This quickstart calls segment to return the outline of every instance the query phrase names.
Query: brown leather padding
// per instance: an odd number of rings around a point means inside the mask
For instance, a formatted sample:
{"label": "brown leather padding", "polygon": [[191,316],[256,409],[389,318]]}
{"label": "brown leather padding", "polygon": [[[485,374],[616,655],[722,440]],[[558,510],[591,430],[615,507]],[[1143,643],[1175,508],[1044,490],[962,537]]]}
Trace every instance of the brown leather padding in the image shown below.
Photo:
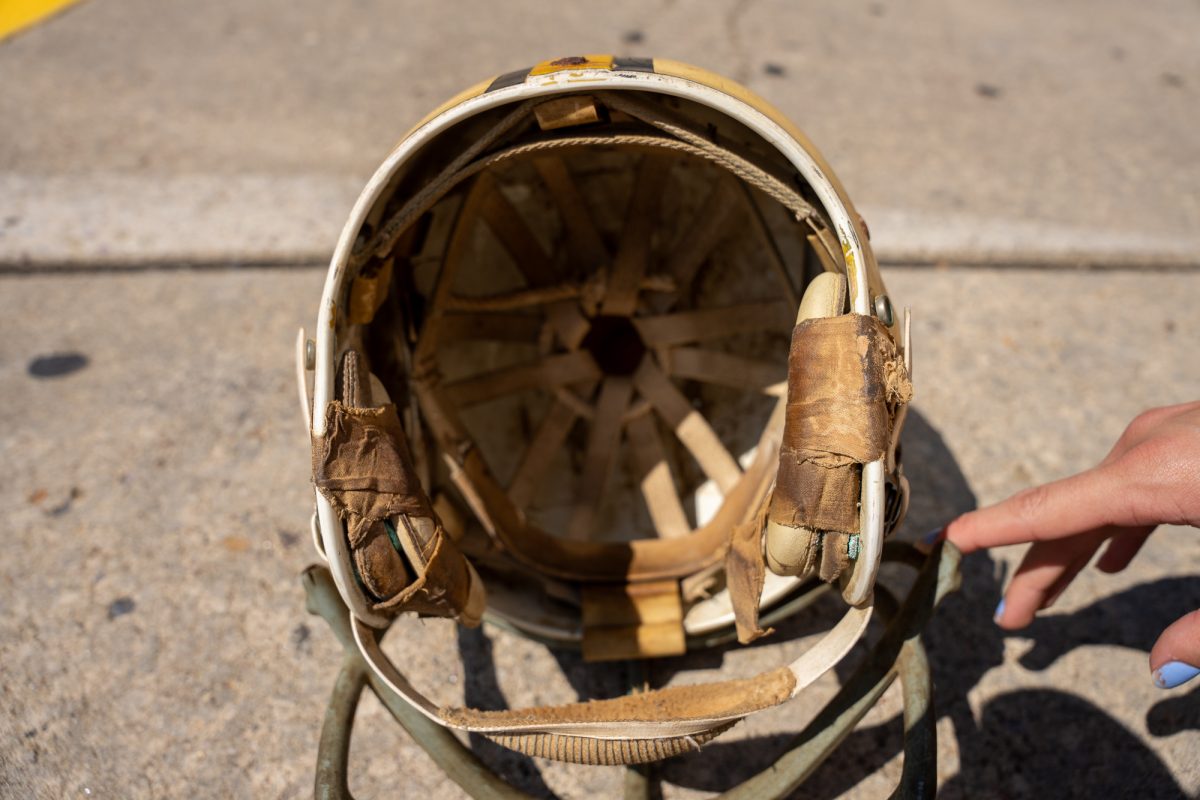
{"label": "brown leather padding", "polygon": [[394,406],[390,404],[377,408],[351,407],[335,399],[326,406],[326,434],[313,439],[313,471],[315,484],[340,516],[350,521],[348,532],[351,546],[357,546],[365,536],[371,524],[399,514],[432,517],[432,508],[416,476],[404,433]]}
{"label": "brown leather padding", "polygon": [[[404,432],[393,404],[371,409],[334,401],[326,407],[326,435],[313,438],[313,468],[316,487],[346,522],[351,555],[365,587],[376,597],[375,610],[392,613],[407,612],[457,618],[467,606],[471,583],[468,563],[440,524],[414,470]],[[432,520],[425,535],[415,529],[397,532],[415,547],[408,565],[390,542],[383,521],[399,517],[402,524],[409,525],[408,517]],[[347,357],[347,395],[352,402],[358,398],[356,358]],[[415,580],[408,582],[408,571],[415,573]]]}
{"label": "brown leather padding", "polygon": [[861,465],[882,458],[889,443],[890,425],[887,372],[895,373],[896,349],[886,327],[874,317],[850,314],[804,321],[794,328],[789,359],[788,405],[780,454],[779,470],[769,512],[771,521],[782,525],[851,534],[859,532]]}
{"label": "brown leather padding", "polygon": [[377,600],[392,597],[405,589],[412,578],[402,556],[394,547],[384,523],[378,522],[372,524],[368,532],[359,545],[350,551],[360,579],[365,589]]}
{"label": "brown leather padding", "polygon": [[513,728],[525,725],[573,723],[670,722],[711,719],[735,719],[780,704],[789,699],[796,684],[795,674],[786,666],[750,678],[687,686],[671,687],[615,698],[562,705],[494,711],[463,708],[443,709],[439,715],[450,726],[464,729]]}
{"label": "brown leather padding", "polygon": [[374,610],[408,612],[434,616],[456,618],[471,627],[478,625],[476,621],[462,618],[461,614],[467,607],[471,584],[471,578],[465,558],[439,525],[433,538],[425,566],[417,580],[398,594],[377,604]]}
{"label": "brown leather padding", "polygon": [[823,464],[815,460],[807,460],[795,450],[781,449],[780,466],[770,512],[771,520],[789,527],[803,527],[820,531],[858,532],[859,522],[858,504],[861,490],[861,465],[853,461],[840,461],[830,457],[831,464]]}

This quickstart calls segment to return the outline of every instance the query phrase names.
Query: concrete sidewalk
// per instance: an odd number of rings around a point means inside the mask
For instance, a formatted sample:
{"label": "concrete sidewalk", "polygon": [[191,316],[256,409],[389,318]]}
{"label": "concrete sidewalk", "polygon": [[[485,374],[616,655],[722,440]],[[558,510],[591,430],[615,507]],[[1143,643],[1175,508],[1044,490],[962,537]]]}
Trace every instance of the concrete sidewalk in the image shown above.
{"label": "concrete sidewalk", "polygon": [[324,262],[358,190],[398,136],[440,101],[484,77],[562,54],[598,52],[664,56],[696,63],[749,85],[793,117],[827,155],[871,225],[877,250],[886,262],[1180,266],[1200,263],[1200,47],[1200,6],[1184,0],[969,3],[935,0],[903,4],[878,0],[806,5],[775,0],[652,4],[623,0],[600,4],[462,1],[404,6],[382,0],[332,3],[303,0],[194,4],[156,0],[91,0],[0,47],[0,266],[157,263]]}
{"label": "concrete sidewalk", "polygon": [[[309,456],[291,376],[291,332],[312,320],[323,275],[315,269],[0,277],[0,503],[5,508],[0,589],[0,797],[309,797],[322,713],[340,663],[339,646],[320,620],[306,614],[298,573],[316,559],[308,539]],[[917,399],[903,443],[915,500],[902,537],[916,537],[966,508],[1094,464],[1139,409],[1200,397],[1194,354],[1200,320],[1162,298],[1198,297],[1200,275],[898,269],[887,273],[893,297],[915,307]],[[1155,535],[1128,571],[1112,577],[1087,570],[1046,617],[1026,631],[1006,635],[989,620],[1019,551],[967,558],[963,590],[938,611],[927,634],[936,685],[943,797],[1171,797],[1200,792],[1200,686],[1161,692],[1151,684],[1146,653],[1161,627],[1200,604],[1200,538],[1194,530],[1166,529]],[[527,705],[620,691],[620,669],[591,667],[495,629],[457,633],[450,623],[406,620],[389,640],[420,688],[440,702]],[[829,674],[794,703],[746,722],[698,755],[666,762],[667,798],[704,798],[767,766],[847,673]],[[358,797],[458,797],[458,791],[370,697],[363,702],[352,753],[352,788]],[[895,687],[805,789],[806,796],[883,797],[900,776],[900,697]],[[650,673],[654,684],[748,674],[786,662],[840,611],[833,603],[800,617],[762,645],[657,662]],[[477,743],[483,759],[533,796],[606,797],[620,791],[621,771],[537,762]]]}
{"label": "concrete sidewalk", "polygon": [[[885,269],[892,297],[915,310],[917,397],[903,443],[915,500],[902,536],[912,539],[963,510],[1095,463],[1138,410],[1199,397],[1200,199],[1200,5],[1179,0],[991,4],[870,0],[806,6],[781,0],[586,4],[384,2],[91,0],[0,45],[0,494],[5,559],[0,559],[0,797],[310,797],[318,734],[341,653],[321,621],[306,614],[298,573],[316,558],[308,539],[310,458],[292,383],[292,336],[314,322],[325,262],[357,192],[399,134],[441,100],[485,76],[565,53],[611,51],[689,60],[748,84],[797,120],[829,158],[867,218],[883,261],[946,267]],[[989,621],[1020,550],[967,558],[963,590],[938,611],[927,636],[936,686],[942,797],[1173,797],[1200,793],[1200,688],[1154,689],[1145,658],[1158,630],[1200,604],[1200,536],[1188,528],[1159,531],[1127,571],[1114,577],[1086,571],[1042,620],[1012,635]],[[617,693],[625,678],[487,627],[475,632],[408,620],[391,640],[424,691],[443,703],[532,704]],[[707,797],[764,768],[847,676],[828,674],[793,704],[742,725],[700,753],[663,764],[667,799]],[[459,797],[458,790],[367,696],[352,747],[352,789],[358,797]],[[901,700],[895,687],[804,789],[805,796],[884,797],[900,776]],[[655,685],[748,673],[784,662],[839,610],[829,604],[783,628],[763,645],[655,664]],[[484,761],[532,796],[607,797],[620,790],[621,772],[533,761],[476,741]]]}

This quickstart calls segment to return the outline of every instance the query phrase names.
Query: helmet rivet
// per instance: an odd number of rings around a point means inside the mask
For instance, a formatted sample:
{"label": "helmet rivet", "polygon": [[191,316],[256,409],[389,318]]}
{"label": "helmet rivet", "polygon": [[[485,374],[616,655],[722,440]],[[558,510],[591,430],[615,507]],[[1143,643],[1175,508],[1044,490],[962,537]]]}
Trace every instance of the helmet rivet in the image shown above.
{"label": "helmet rivet", "polygon": [[888,327],[892,326],[894,321],[892,305],[887,295],[879,295],[875,300],[875,311],[878,318]]}

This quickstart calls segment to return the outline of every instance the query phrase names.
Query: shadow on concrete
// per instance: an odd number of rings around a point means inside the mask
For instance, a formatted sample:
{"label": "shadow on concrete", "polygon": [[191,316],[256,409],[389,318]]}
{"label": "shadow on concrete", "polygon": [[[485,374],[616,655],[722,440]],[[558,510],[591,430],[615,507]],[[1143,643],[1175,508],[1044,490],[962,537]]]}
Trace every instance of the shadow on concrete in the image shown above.
{"label": "shadow on concrete", "polygon": [[[1012,692],[988,701],[977,724],[967,695],[987,672],[1003,663],[1005,632],[989,622],[1007,576],[986,552],[964,558],[962,590],[943,601],[925,635],[936,687],[935,706],[939,719],[949,718],[957,743],[961,770],[944,785],[940,797],[1035,797],[1112,796],[1174,797],[1182,794],[1166,765],[1135,736],[1102,709],[1069,693],[1043,689]],[[1072,614],[1040,619],[1018,635],[1035,640],[1022,665],[1039,671],[1081,644],[1115,644],[1147,651],[1162,627],[1200,604],[1200,585],[1175,578],[1131,589]],[[904,431],[903,455],[914,496],[900,539],[914,539],[976,505],[975,496],[939,433],[913,408]],[[653,767],[654,775],[676,785],[709,792],[724,792],[772,765],[791,743],[794,734],[781,734],[734,741],[714,740],[699,753],[680,756]],[[838,797],[902,752],[903,730],[898,716],[882,724],[856,729],[802,787],[805,797]],[[467,676],[466,703],[483,708],[503,708],[507,705],[495,677],[490,640],[480,631],[459,630],[460,654],[472,667]],[[560,667],[581,699],[619,695],[633,677],[630,665],[587,666],[576,652],[555,652]],[[537,797],[553,797],[533,760],[473,735],[470,744],[480,758],[516,787]],[[1187,728],[1200,728],[1200,687],[1187,696],[1161,701],[1148,711],[1147,722],[1153,736],[1166,736]],[[821,632],[844,610],[832,595],[777,627],[774,642]],[[731,645],[649,664],[652,685],[663,686],[677,671],[719,667]],[[837,668],[843,682],[859,661],[865,644]],[[868,641],[877,639],[881,627],[873,622]]]}
{"label": "shadow on concrete", "polygon": [[[457,626],[457,640],[460,656],[464,664],[470,665],[470,669],[465,669],[464,702],[467,707],[489,710],[503,710],[509,707],[498,682],[492,652],[492,641],[481,629]],[[509,784],[537,798],[554,798],[554,794],[545,783],[540,772],[532,758],[500,746],[481,735],[472,733],[468,736],[470,748],[486,765]]]}
{"label": "shadow on concrete", "polygon": [[1169,698],[1158,702],[1147,711],[1146,720],[1147,728],[1151,734],[1157,737],[1171,736],[1182,731],[1191,729],[1200,730],[1200,685],[1187,694]]}
{"label": "shadow on concrete", "polygon": [[977,738],[980,750],[989,753],[985,762],[963,762],[961,772],[946,783],[940,796],[946,800],[992,796],[1086,798],[1109,797],[1173,798],[1186,796],[1163,763],[1125,727],[1096,706],[1069,693],[1040,689],[1019,691],[993,698],[984,708]]}
{"label": "shadow on concrete", "polygon": [[1102,599],[1071,614],[1036,618],[1020,635],[1033,639],[1034,645],[1021,659],[1021,665],[1030,670],[1044,670],[1072,650],[1080,646],[1104,644],[1149,652],[1162,630],[1184,615],[1200,607],[1200,582],[1193,577],[1164,579],[1135,586],[1123,592]]}

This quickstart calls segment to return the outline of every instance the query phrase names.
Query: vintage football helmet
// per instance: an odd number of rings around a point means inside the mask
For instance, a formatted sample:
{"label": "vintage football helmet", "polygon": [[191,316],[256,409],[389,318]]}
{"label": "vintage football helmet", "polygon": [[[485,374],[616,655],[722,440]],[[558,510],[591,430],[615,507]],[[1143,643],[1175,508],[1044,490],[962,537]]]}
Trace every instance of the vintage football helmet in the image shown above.
{"label": "vintage football helmet", "polygon": [[[908,490],[897,459],[897,439],[911,391],[906,322],[895,318],[861,220],[829,167],[799,130],[765,102],[723,78],[675,61],[589,55],[552,61],[482,82],[438,108],[405,136],[370,179],[342,232],[324,285],[314,341],[299,339],[301,398],[310,426],[316,499],[314,538],[353,617],[353,633],[364,658],[386,684],[436,724],[478,733],[527,754],[580,763],[623,764],[656,760],[699,746],[750,714],[786,702],[842,658],[867,627],[883,541],[904,514]],[[849,610],[799,660],[763,674],[577,704],[498,711],[438,707],[417,692],[379,647],[380,636],[399,613],[441,616],[472,626],[487,618],[553,645],[580,648],[588,661],[678,655],[728,629],[745,643],[765,634],[759,618],[812,578],[837,584]]]}

